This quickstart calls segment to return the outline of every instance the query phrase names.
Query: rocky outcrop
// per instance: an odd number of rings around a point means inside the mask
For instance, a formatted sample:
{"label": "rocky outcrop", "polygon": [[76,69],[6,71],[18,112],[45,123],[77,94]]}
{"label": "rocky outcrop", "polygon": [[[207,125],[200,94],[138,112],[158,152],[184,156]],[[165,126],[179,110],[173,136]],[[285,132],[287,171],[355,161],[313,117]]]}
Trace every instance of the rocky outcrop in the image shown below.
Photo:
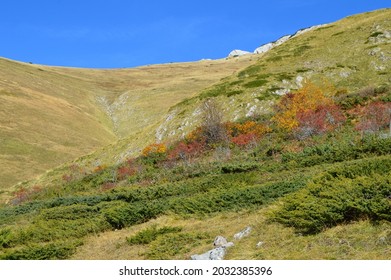
{"label": "rocky outcrop", "polygon": [[222,236],[217,236],[215,239],[213,244],[215,248],[204,253],[199,255],[192,255],[191,258],[193,260],[223,260],[226,253],[227,248],[234,246],[234,242],[227,242],[226,238]]}
{"label": "rocky outcrop", "polygon": [[[284,36],[273,42],[268,43],[261,46],[255,49],[253,53],[256,54],[261,54],[265,53],[269,51],[275,47],[280,45],[284,43],[290,39],[301,35],[309,31],[314,30],[321,27],[323,27],[326,25],[317,25],[307,28],[301,29],[294,34],[292,35],[288,35]],[[239,50],[234,50],[227,56],[230,57],[235,57],[244,55],[251,54],[250,52]]]}
{"label": "rocky outcrop", "polygon": [[193,255],[191,256],[191,260],[223,260],[226,253],[226,249],[222,247],[218,247],[203,254],[197,255]]}
{"label": "rocky outcrop", "polygon": [[254,51],[254,53],[259,54],[265,53],[266,52],[277,46],[278,46],[284,43],[292,37],[291,35],[287,35],[282,37],[281,38],[274,42],[268,43],[264,45],[261,46]]}
{"label": "rocky outcrop", "polygon": [[265,53],[272,49],[274,46],[274,44],[272,43],[268,43],[266,44],[261,46],[254,51],[254,53],[259,54]]}
{"label": "rocky outcrop", "polygon": [[[227,249],[235,245],[234,244],[233,242],[228,242],[226,238],[222,236],[217,236],[214,240],[213,244],[215,248],[206,252],[202,254],[196,254],[191,256],[191,260],[223,260],[226,254]],[[245,229],[240,232],[235,234],[234,237],[235,240],[239,240],[249,235],[252,229],[251,227],[246,227]]]}
{"label": "rocky outcrop", "polygon": [[246,55],[251,54],[251,52],[239,50],[234,50],[230,52],[228,56],[229,57],[236,57]]}

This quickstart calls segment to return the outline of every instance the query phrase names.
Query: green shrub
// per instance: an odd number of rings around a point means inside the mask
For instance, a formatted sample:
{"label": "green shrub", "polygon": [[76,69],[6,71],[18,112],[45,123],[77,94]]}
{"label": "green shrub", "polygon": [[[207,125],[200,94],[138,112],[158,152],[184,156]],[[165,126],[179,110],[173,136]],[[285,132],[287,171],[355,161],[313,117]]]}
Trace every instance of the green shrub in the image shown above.
{"label": "green shrub", "polygon": [[0,229],[0,248],[6,248],[10,247],[13,239],[13,236],[11,230],[8,228],[2,228],[4,229]]}
{"label": "green shrub", "polygon": [[189,258],[189,256],[185,256],[191,249],[205,243],[205,241],[210,242],[210,236],[206,233],[170,233],[172,234],[161,235],[154,241],[150,244],[150,248],[145,255],[147,259],[158,260],[169,260],[176,256],[177,258],[184,259]]}
{"label": "green shrub", "polygon": [[268,81],[263,79],[259,79],[257,80],[251,81],[244,84],[243,86],[246,88],[253,88],[260,87],[268,83]]}
{"label": "green shrub", "polygon": [[308,184],[305,188],[282,199],[283,205],[271,215],[271,219],[286,225],[294,227],[298,232],[306,234],[315,234],[327,228],[340,224],[367,218],[374,221],[383,219],[391,222],[391,205],[390,201],[391,189],[391,175],[390,171],[391,163],[391,158],[387,159],[371,160],[364,160],[348,165],[336,167],[326,172]]}
{"label": "green shrub", "polygon": [[276,182],[249,186],[245,184],[236,182],[224,189],[217,189],[205,195],[205,194],[194,195],[190,197],[173,199],[169,201],[170,206],[169,209],[175,213],[180,214],[203,214],[228,211],[238,211],[250,208],[258,208],[264,205],[268,205],[276,199],[299,189],[305,185],[306,179],[304,178],[295,178],[297,179],[287,180],[280,182]]}
{"label": "green shrub", "polygon": [[228,97],[230,97],[236,95],[238,95],[244,92],[243,90],[231,90],[233,91],[229,91],[224,94]]}
{"label": "green shrub", "polygon": [[277,75],[276,73],[277,79],[280,81],[293,79],[292,78],[295,76],[289,73],[278,73]]}
{"label": "green shrub", "polygon": [[370,35],[368,38],[374,37],[378,37],[379,35],[383,35],[383,32],[377,31],[379,32],[375,32],[371,34]]}
{"label": "green shrub", "polygon": [[339,162],[362,158],[369,156],[386,155],[391,153],[391,138],[381,138],[374,135],[368,135],[362,139],[356,140],[347,139],[341,142],[335,141],[332,143],[327,143],[305,148],[302,152],[296,153],[284,153],[282,156],[282,162],[305,167],[312,166],[324,163],[330,163]]}
{"label": "green shrub", "polygon": [[166,226],[161,228],[157,228],[156,225],[153,226],[145,229],[139,232],[135,235],[127,238],[127,242],[132,245],[139,244],[139,245],[143,245],[148,244],[157,239],[160,235],[164,235],[170,233],[176,233],[181,231],[183,229],[180,227],[170,227]]}
{"label": "green shrub", "polygon": [[117,201],[113,202],[107,203],[102,211],[104,216],[106,220],[113,228],[118,229],[128,226],[145,222],[153,218],[155,218],[166,210],[164,204],[157,201],[148,201],[136,203],[127,203],[123,201]]}
{"label": "green shrub", "polygon": [[9,260],[51,260],[66,259],[73,254],[78,246],[82,245],[82,242],[78,241],[67,241],[65,242],[56,242],[44,244],[38,244],[26,247],[26,248],[14,250],[9,251],[2,255],[0,255],[0,259]]}
{"label": "green shrub", "polygon": [[247,172],[259,169],[260,165],[257,163],[245,162],[243,163],[234,163],[226,164],[221,167],[221,172],[224,173],[238,173]]}

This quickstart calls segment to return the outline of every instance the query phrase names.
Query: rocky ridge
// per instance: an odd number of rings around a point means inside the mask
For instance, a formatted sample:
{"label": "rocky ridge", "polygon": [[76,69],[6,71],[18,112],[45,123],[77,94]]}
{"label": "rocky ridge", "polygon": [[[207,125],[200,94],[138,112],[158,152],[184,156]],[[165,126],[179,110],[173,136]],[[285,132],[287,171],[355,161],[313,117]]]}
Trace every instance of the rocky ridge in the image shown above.
{"label": "rocky ridge", "polygon": [[273,42],[268,43],[261,46],[257,48],[252,52],[240,50],[237,49],[230,52],[228,56],[229,58],[234,57],[243,56],[241,55],[257,54],[261,54],[265,53],[269,51],[275,47],[280,45],[291,39],[301,35],[309,31],[311,31],[318,28],[326,26],[326,24],[322,24],[320,25],[316,25],[311,27],[298,30],[295,34],[291,35],[286,35]]}

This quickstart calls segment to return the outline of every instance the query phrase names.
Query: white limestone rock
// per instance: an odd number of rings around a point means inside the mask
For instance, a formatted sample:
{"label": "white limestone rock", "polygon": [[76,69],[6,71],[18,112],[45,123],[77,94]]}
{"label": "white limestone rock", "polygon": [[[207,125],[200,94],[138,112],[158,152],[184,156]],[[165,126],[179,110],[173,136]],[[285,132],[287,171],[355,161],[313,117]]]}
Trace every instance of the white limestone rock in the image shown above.
{"label": "white limestone rock", "polygon": [[278,39],[277,41],[265,44],[255,49],[254,53],[256,54],[260,54],[268,52],[270,50],[275,47],[280,45],[284,43],[290,39],[294,37],[298,36],[307,32],[321,27],[323,27],[326,25],[318,25],[303,29],[302,29],[298,31],[293,35],[286,35]]}
{"label": "white limestone rock", "polygon": [[274,44],[276,46],[280,45],[284,43],[289,40],[292,36],[293,35],[288,35],[284,36],[277,40]]}
{"label": "white limestone rock", "polygon": [[260,54],[265,53],[272,49],[274,46],[274,44],[272,43],[268,43],[266,44],[261,46],[256,49],[255,49],[254,53],[256,54]]}
{"label": "white limestone rock", "polygon": [[231,51],[228,56],[229,57],[237,57],[245,55],[247,55],[251,54],[251,52],[240,50],[236,50],[238,49]]}

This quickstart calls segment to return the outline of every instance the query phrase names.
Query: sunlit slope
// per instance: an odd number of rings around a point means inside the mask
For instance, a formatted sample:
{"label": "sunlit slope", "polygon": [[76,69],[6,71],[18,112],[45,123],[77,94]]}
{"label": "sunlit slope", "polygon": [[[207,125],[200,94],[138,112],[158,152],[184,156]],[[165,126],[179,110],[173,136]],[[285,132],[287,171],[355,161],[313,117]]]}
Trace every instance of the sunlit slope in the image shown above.
{"label": "sunlit slope", "polygon": [[216,98],[224,110],[226,119],[238,119],[245,116],[260,115],[270,112],[271,107],[280,96],[301,86],[305,78],[317,83],[326,83],[337,88],[341,94],[354,94],[361,89],[368,86],[377,87],[391,84],[391,8],[372,12],[351,16],[336,22],[319,27],[299,35],[263,54],[256,63],[205,90],[198,96],[180,104],[172,108],[165,123],[160,127],[159,131],[162,138],[169,137],[175,129],[181,134],[190,130],[196,123],[200,105],[207,98]]}
{"label": "sunlit slope", "polygon": [[29,179],[61,164],[87,154],[125,137],[127,143],[133,143],[134,151],[138,151],[145,143],[154,141],[156,128],[160,125],[168,109],[184,99],[193,97],[201,90],[217,82],[222,78],[248,66],[254,62],[251,57],[226,60],[207,60],[189,63],[174,63],[125,69],[113,69],[107,70],[53,67],[22,63],[0,58],[0,98],[1,102],[0,121],[0,165],[5,167],[0,170],[0,188],[4,188],[23,180]]}
{"label": "sunlit slope", "polygon": [[29,178],[59,164],[94,150],[98,147],[109,144],[116,138],[111,129],[111,122],[104,112],[100,109],[96,100],[95,94],[100,94],[91,85],[82,80],[56,73],[49,67],[31,65],[0,59],[0,167],[0,188],[6,187],[20,180]]}

